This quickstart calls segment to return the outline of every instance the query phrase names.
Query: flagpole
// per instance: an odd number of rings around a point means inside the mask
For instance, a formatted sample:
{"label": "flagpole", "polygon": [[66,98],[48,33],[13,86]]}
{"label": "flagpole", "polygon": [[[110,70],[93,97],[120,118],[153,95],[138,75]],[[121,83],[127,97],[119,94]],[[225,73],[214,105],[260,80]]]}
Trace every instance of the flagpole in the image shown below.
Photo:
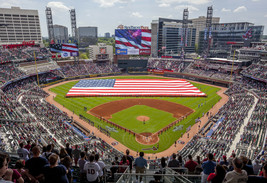
{"label": "flagpole", "polygon": [[35,50],[34,52],[34,56],[36,69],[37,81],[39,87],[39,79],[37,67],[36,59]]}

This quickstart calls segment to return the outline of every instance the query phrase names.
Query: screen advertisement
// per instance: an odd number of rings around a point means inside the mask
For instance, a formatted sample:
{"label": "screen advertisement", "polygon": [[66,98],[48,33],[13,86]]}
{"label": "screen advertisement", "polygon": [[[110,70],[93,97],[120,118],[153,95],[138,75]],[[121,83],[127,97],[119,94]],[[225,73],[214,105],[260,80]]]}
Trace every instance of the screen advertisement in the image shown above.
{"label": "screen advertisement", "polygon": [[150,55],[151,51],[151,30],[147,29],[116,29],[115,32],[115,39],[116,55]]}

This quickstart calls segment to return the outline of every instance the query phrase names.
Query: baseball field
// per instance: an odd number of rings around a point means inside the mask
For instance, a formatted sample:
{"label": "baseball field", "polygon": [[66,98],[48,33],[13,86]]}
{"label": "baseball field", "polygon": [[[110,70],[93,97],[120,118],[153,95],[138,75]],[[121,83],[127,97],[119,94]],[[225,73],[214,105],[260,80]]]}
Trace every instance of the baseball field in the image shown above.
{"label": "baseball field", "polygon": [[[53,99],[62,105],[66,108],[78,115],[82,115],[91,120],[94,121],[95,127],[101,127],[110,131],[111,137],[131,149],[139,152],[145,149],[145,153],[157,153],[167,149],[178,139],[185,133],[188,127],[194,125],[196,119],[206,113],[215,104],[222,98],[215,93],[221,89],[212,86],[191,82],[189,82],[198,88],[208,96],[206,97],[84,97],[66,98],[65,95],[78,81],[71,81],[69,82],[50,89],[50,90],[58,95]],[[150,143],[140,143],[135,134],[141,134],[145,136],[147,134],[154,134],[158,137],[153,141],[150,138]],[[118,76],[114,77],[108,77],[108,79],[116,78],[123,79],[164,79],[164,77],[142,76]],[[101,120],[96,116],[101,116],[113,123],[113,124]],[[149,141],[149,139],[142,139],[146,141]],[[123,128],[124,129],[118,128],[118,126]],[[86,106],[87,110],[84,110]],[[187,116],[186,118],[182,116]]]}

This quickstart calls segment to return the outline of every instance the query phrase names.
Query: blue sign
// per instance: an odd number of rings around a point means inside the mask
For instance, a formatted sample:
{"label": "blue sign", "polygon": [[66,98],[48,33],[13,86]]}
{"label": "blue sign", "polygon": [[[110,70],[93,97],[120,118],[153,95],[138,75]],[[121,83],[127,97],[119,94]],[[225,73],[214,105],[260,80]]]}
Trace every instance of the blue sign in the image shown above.
{"label": "blue sign", "polygon": [[127,49],[116,49],[116,55],[127,55]]}

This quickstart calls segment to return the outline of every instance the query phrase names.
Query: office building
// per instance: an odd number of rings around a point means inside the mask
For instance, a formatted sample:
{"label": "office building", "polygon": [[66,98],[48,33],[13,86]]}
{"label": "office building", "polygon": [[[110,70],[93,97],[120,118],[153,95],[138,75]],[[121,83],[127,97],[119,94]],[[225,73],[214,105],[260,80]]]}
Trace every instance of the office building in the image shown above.
{"label": "office building", "polygon": [[21,9],[18,7],[12,7],[10,8],[0,8],[0,43],[6,44],[15,43],[21,43],[24,41],[28,42],[29,41],[33,41],[36,43],[42,43],[39,15],[37,10],[33,10]]}
{"label": "office building", "polygon": [[79,47],[83,48],[84,47],[88,47],[90,45],[96,45],[98,40],[98,28],[96,27],[91,27],[87,26],[89,27],[79,27],[77,32],[78,32]]}
{"label": "office building", "polygon": [[105,38],[110,38],[111,37],[109,32],[105,33],[105,37],[104,35]]}
{"label": "office building", "polygon": [[[190,19],[192,22],[194,26],[195,29],[196,27],[196,44],[198,44],[199,38],[199,33],[200,31],[204,31],[206,27],[206,17],[204,16],[199,16],[198,18]],[[219,23],[220,21],[220,17],[212,17],[212,24]]]}
{"label": "office building", "polygon": [[68,28],[64,26],[60,25],[55,25],[53,26],[54,32],[55,42],[59,44],[61,43],[65,43],[68,42]]}
{"label": "office building", "polygon": [[[205,39],[208,39],[208,37],[211,37],[210,44],[210,52],[219,52],[223,51],[229,53],[230,54],[231,45],[238,44],[242,43],[244,47],[250,47],[252,41],[253,42],[260,42],[261,39],[263,35],[264,26],[255,26],[254,24],[247,22],[238,22],[234,23],[226,23],[212,24],[211,32],[210,33],[206,31],[200,31],[199,40],[199,52],[201,53],[205,50],[204,45]],[[212,55],[215,56],[217,55]]]}
{"label": "office building", "polygon": [[[182,20],[169,19],[165,18],[159,18],[159,20],[157,21],[152,21],[151,25],[152,33],[151,41],[152,51],[152,56],[180,56],[182,51],[182,46],[184,42],[185,46],[184,51],[186,53],[191,53],[195,52],[196,32],[196,28],[193,27],[192,21],[188,21],[188,27],[187,29],[183,29],[183,25]],[[185,40],[183,40],[183,34],[187,34]]]}

